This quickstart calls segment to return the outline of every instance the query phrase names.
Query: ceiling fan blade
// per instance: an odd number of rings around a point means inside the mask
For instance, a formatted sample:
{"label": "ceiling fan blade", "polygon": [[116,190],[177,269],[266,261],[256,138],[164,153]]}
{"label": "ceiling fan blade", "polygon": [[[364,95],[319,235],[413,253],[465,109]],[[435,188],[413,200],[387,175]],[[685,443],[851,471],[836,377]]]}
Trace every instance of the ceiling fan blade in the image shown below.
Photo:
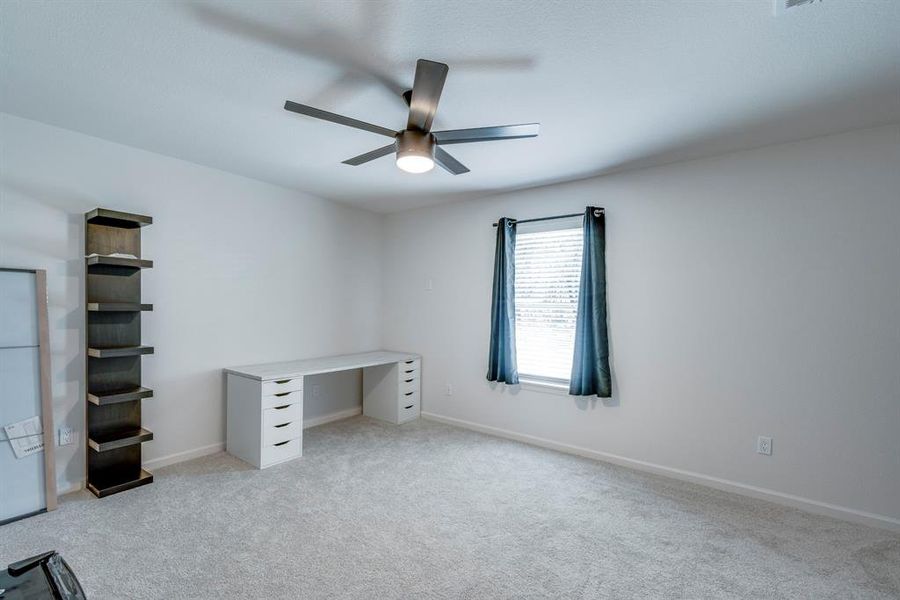
{"label": "ceiling fan blade", "polygon": [[368,131],[389,137],[395,137],[396,132],[386,128],[348,117],[297,103],[288,100],[285,103],[284,108],[289,111],[351,127]]}
{"label": "ceiling fan blade", "polygon": [[536,137],[539,132],[539,123],[510,125],[439,131],[433,133],[437,144],[443,145],[450,144],[468,143],[521,138]]}
{"label": "ceiling fan blade", "polygon": [[[380,83],[393,95],[400,95],[408,87],[392,77],[372,54],[371,46],[352,32],[343,32],[339,30],[329,30],[310,32],[299,32],[294,29],[272,26],[208,4],[186,3],[184,7],[205,24],[252,42],[322,60],[339,67],[354,75],[366,77]],[[379,27],[372,20],[379,15],[364,15],[364,21],[371,31],[380,31]],[[362,8],[366,8],[372,3],[363,3]]]}
{"label": "ceiling fan blade", "polygon": [[470,171],[466,166],[461,163],[446,151],[439,147],[434,147],[434,159],[437,164],[452,174],[457,175],[466,173]]}
{"label": "ceiling fan blade", "polygon": [[395,152],[397,147],[392,143],[371,151],[346,160],[341,163],[354,166],[358,166],[360,165]]}
{"label": "ceiling fan blade", "polygon": [[409,115],[407,128],[426,132],[430,130],[449,68],[446,64],[426,60],[418,59],[410,103]]}

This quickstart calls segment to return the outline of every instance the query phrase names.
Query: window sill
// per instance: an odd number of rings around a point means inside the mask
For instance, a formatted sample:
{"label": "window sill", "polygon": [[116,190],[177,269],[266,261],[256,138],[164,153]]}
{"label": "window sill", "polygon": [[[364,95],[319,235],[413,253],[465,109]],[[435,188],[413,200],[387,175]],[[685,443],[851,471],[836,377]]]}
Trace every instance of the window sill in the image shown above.
{"label": "window sill", "polygon": [[568,383],[556,383],[535,379],[531,379],[520,376],[519,383],[521,388],[538,392],[565,396],[569,396]]}

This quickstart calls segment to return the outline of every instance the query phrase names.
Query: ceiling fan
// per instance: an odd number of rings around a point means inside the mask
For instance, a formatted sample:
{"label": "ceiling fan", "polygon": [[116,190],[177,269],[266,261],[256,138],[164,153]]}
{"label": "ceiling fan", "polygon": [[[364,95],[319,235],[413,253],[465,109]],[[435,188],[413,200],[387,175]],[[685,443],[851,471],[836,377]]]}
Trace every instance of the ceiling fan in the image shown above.
{"label": "ceiling fan", "polygon": [[420,59],[417,62],[413,88],[402,93],[403,97],[409,107],[408,121],[405,129],[397,131],[288,100],[284,106],[285,110],[394,138],[392,143],[344,161],[343,164],[357,166],[392,153],[396,153],[396,163],[399,168],[410,173],[423,173],[432,169],[435,163],[454,175],[466,173],[470,170],[443,149],[442,145],[537,137],[540,124],[535,123],[437,131],[431,131],[432,124],[449,68],[446,64]]}

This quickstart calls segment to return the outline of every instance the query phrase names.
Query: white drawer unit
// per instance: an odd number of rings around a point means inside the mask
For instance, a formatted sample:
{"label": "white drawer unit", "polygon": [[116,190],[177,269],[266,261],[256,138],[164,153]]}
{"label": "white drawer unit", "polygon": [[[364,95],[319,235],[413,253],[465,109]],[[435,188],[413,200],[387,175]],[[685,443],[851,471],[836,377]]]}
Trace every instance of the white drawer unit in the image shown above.
{"label": "white drawer unit", "polygon": [[229,373],[226,381],[227,393],[227,435],[226,448],[229,453],[259,468],[264,468],[302,456],[303,406],[303,378],[299,377],[268,380],[264,381]]}
{"label": "white drawer unit", "polygon": [[364,399],[363,410],[365,415],[397,424],[403,423],[418,418],[421,412],[420,399],[420,386],[421,368],[419,359],[409,359],[393,364],[367,368],[363,374],[363,385]]}
{"label": "white drawer unit", "polygon": [[420,359],[411,359],[399,362],[400,371],[401,375],[407,376],[411,375],[418,378],[421,367],[421,363]]}
{"label": "white drawer unit", "polygon": [[262,468],[300,457],[302,453],[301,438],[290,440],[267,445],[262,448],[261,454]]}
{"label": "white drawer unit", "polygon": [[420,403],[420,393],[417,389],[415,392],[410,392],[405,394],[401,397],[401,401],[398,407],[398,422],[402,423],[411,420],[418,418],[421,410]]}
{"label": "white drawer unit", "polygon": [[300,439],[302,431],[302,424],[299,420],[282,424],[264,427],[263,432],[263,445],[266,446],[296,439]]}
{"label": "white drawer unit", "polygon": [[262,394],[266,396],[278,395],[302,390],[302,377],[296,378],[289,378],[267,381],[262,381]]}
{"label": "white drawer unit", "polygon": [[270,395],[264,395],[262,401],[262,408],[266,409],[288,405],[302,403],[303,397],[303,389],[287,392],[282,392]]}
{"label": "white drawer unit", "polygon": [[302,397],[291,404],[281,405],[271,408],[265,408],[263,411],[263,427],[275,427],[280,426],[294,422],[298,422],[302,421],[302,412],[301,408],[302,402]]}

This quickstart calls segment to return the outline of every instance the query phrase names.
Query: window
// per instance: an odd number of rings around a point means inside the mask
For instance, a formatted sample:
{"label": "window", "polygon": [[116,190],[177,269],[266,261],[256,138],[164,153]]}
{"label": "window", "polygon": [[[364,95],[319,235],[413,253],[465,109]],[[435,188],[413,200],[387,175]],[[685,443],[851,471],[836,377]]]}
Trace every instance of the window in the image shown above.
{"label": "window", "polygon": [[546,383],[567,384],[570,378],[573,358],[583,240],[582,217],[572,219],[547,221],[520,225],[517,232],[515,258],[516,271],[515,278],[516,346],[519,377]]}

